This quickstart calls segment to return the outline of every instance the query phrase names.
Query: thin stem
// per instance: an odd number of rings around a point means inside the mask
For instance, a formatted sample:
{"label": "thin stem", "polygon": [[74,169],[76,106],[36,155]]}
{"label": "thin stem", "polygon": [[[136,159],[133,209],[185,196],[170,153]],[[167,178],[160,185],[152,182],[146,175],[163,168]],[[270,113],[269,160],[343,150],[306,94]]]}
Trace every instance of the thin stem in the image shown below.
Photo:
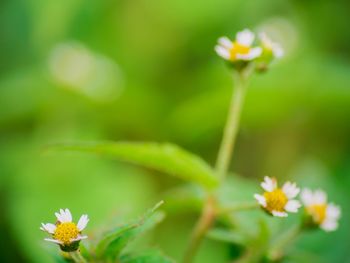
{"label": "thin stem", "polygon": [[77,251],[69,252],[69,253],[71,257],[74,261],[74,262],[79,263],[87,263],[87,262],[84,257],[83,257],[79,251],[80,250],[75,250]]}
{"label": "thin stem", "polygon": [[290,245],[297,237],[301,232],[303,230],[303,226],[301,224],[293,227],[280,236],[274,243],[274,244],[271,248],[269,254],[269,258],[272,260],[278,260],[282,258],[284,251],[286,246]]}
{"label": "thin stem", "polygon": [[[241,111],[245,95],[246,83],[245,83],[250,71],[249,67],[245,70],[235,72],[236,82],[236,86],[233,93],[231,101],[230,109],[227,120],[222,141],[220,147],[215,169],[221,180],[225,178],[228,168],[239,126]],[[205,235],[214,221],[216,214],[216,210],[215,206],[216,198],[213,193],[209,193],[201,215],[194,229],[188,246],[184,256],[183,263],[190,263],[192,262]]]}
{"label": "thin stem", "polygon": [[230,108],[222,139],[217,161],[216,164],[216,171],[221,180],[225,179],[234,148],[239,127],[240,119],[241,112],[245,96],[246,84],[246,76],[244,71],[239,72],[235,72],[235,88],[232,96]]}
{"label": "thin stem", "polygon": [[210,227],[215,217],[215,200],[213,196],[211,195],[210,194],[203,209],[201,216],[196,225],[192,234],[189,245],[188,246],[183,259],[183,263],[188,263],[192,262],[199,247],[202,241],[204,236]]}

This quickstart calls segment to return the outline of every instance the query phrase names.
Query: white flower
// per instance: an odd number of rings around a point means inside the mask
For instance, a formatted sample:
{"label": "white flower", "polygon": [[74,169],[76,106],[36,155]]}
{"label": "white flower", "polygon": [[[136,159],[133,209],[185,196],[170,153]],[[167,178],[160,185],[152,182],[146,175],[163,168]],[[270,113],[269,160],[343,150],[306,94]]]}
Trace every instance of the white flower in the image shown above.
{"label": "white flower", "polygon": [[337,229],[338,225],[338,221],[341,215],[341,211],[339,207],[331,203],[327,203],[327,195],[324,191],[320,190],[315,190],[313,193],[309,188],[304,188],[301,194],[301,199],[305,207],[306,212],[312,219],[315,224],[320,226],[323,230],[328,231],[333,231]]}
{"label": "white flower", "polygon": [[272,52],[273,56],[276,58],[281,58],[284,54],[284,52],[282,48],[279,43],[274,42],[266,35],[267,34],[263,32],[259,34],[259,39],[260,39],[263,51],[265,50],[268,52]]}
{"label": "white flower", "polygon": [[233,62],[238,60],[249,61],[254,59],[260,56],[262,52],[262,47],[252,47],[253,42],[255,37],[253,33],[250,30],[246,29],[236,34],[236,41],[231,41],[228,37],[223,37],[219,38],[218,43],[219,44],[215,46],[215,50],[217,54],[226,60]]}
{"label": "white flower", "polygon": [[82,231],[86,226],[89,220],[88,215],[82,215],[79,220],[78,224],[72,223],[72,217],[71,212],[67,209],[58,211],[60,212],[55,213],[57,220],[56,224],[47,223],[47,224],[42,223],[41,230],[46,232],[53,236],[50,238],[45,238],[46,241],[52,242],[60,245],[63,251],[69,251],[70,249],[75,250],[79,247],[75,245],[78,244],[80,240],[88,238],[86,236],[81,234]]}
{"label": "white flower", "polygon": [[288,216],[287,212],[291,212],[293,213],[297,212],[301,205],[299,201],[293,199],[298,195],[300,190],[295,183],[287,182],[284,184],[282,188],[278,188],[277,180],[275,178],[271,178],[265,175],[264,180],[261,184],[261,186],[265,191],[263,195],[255,194],[254,197],[262,207],[266,211],[274,216],[283,217]]}

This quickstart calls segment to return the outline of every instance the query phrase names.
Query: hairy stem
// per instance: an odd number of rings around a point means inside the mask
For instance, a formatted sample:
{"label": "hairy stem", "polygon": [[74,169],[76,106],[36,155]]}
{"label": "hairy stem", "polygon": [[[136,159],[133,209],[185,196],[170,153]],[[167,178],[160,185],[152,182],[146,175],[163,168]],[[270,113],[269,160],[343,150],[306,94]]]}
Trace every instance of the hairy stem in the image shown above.
{"label": "hairy stem", "polygon": [[183,260],[183,263],[188,263],[192,262],[204,236],[210,227],[215,217],[215,199],[213,195],[209,195],[202,212],[201,216],[196,225],[193,232]]}
{"label": "hairy stem", "polygon": [[[249,69],[235,72],[236,86],[233,93],[229,112],[217,160],[215,170],[222,181],[226,176],[233,149],[239,126],[241,111],[245,95],[246,83],[246,79],[249,74]],[[194,229],[182,263],[190,263],[192,262],[205,235],[214,221],[216,214],[216,208],[215,206],[216,198],[213,193],[209,193],[201,215]]]}
{"label": "hairy stem", "polygon": [[87,263],[87,262],[84,257],[83,257],[79,251],[80,250],[75,250],[77,251],[69,252],[69,253],[71,257],[74,261],[74,262],[79,263]]}
{"label": "hairy stem", "polygon": [[303,226],[301,225],[296,225],[281,235],[274,243],[271,248],[269,252],[269,256],[270,260],[274,261],[279,260],[283,257],[283,255],[285,248],[293,242],[301,232],[303,230]]}
{"label": "hairy stem", "polygon": [[227,172],[232,155],[236,140],[237,134],[239,129],[240,117],[243,104],[245,96],[246,86],[246,76],[244,70],[239,72],[235,72],[235,88],[232,96],[230,108],[225,127],[224,132],[219,151],[218,158],[216,164],[216,171],[221,180],[223,180],[227,174]]}

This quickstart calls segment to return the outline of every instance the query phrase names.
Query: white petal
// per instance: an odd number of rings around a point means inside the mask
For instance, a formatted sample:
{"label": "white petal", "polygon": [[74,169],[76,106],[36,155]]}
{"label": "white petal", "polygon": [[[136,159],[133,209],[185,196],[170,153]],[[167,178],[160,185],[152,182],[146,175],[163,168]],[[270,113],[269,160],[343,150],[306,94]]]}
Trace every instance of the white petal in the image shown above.
{"label": "white petal", "polygon": [[336,230],[338,226],[338,222],[335,220],[325,220],[320,226],[323,230],[327,231],[327,232]]}
{"label": "white petal", "polygon": [[265,32],[263,32],[259,34],[259,38],[262,43],[263,46],[268,49],[271,49],[275,57],[278,58],[282,57],[284,53],[282,48],[278,43],[274,42],[267,36]]}
{"label": "white petal", "polygon": [[253,33],[250,30],[246,29],[242,31],[237,33],[236,37],[236,41],[241,44],[246,46],[250,46],[253,42],[255,37]]}
{"label": "white petal", "polygon": [[55,215],[58,221],[60,222],[64,222],[64,215],[61,214],[61,209],[63,211],[61,208],[60,212],[56,212]]}
{"label": "white petal", "polygon": [[46,238],[43,240],[51,242],[58,244],[62,244],[62,242],[58,240],[49,238]]}
{"label": "white petal", "polygon": [[62,223],[68,222],[72,222],[72,217],[70,212],[69,209],[64,209],[66,210],[60,209],[59,213],[55,213],[56,216],[59,222],[60,221]]}
{"label": "white petal", "polygon": [[325,204],[327,201],[327,194],[323,191],[320,189],[319,189],[314,192],[314,202],[317,204]]}
{"label": "white petal", "polygon": [[277,43],[273,43],[272,48],[273,53],[276,58],[280,58],[284,56],[284,51],[282,47],[278,44]]}
{"label": "white petal", "polygon": [[262,53],[262,48],[260,47],[254,47],[256,48],[251,48],[250,52],[250,56],[253,58],[259,57]]}
{"label": "white petal", "polygon": [[254,194],[254,197],[258,202],[261,206],[266,207],[266,200],[264,196],[258,194]]}
{"label": "white petal", "polygon": [[258,57],[262,54],[262,48],[260,47],[256,47],[251,49],[250,50],[248,54],[237,54],[236,57],[237,59],[246,60],[252,60]]}
{"label": "white petal", "polygon": [[61,209],[60,208],[60,213],[63,220],[64,220],[63,223],[65,222],[69,222],[67,215],[65,210]]}
{"label": "white petal", "polygon": [[277,185],[277,182],[275,178],[271,178],[267,176],[264,177],[264,182],[261,183],[261,186],[265,191],[270,192],[271,192],[276,189]]}
{"label": "white petal", "polygon": [[272,214],[277,217],[287,217],[288,215],[286,212],[272,211]]}
{"label": "white petal", "polygon": [[65,214],[66,222],[72,222],[72,216],[70,211],[67,207],[67,209],[65,209]]}
{"label": "white petal", "polygon": [[232,42],[229,38],[225,37],[221,37],[220,39],[219,37],[218,43],[222,46],[227,49],[231,49],[233,47],[233,43]]}
{"label": "white petal", "polygon": [[334,219],[336,220],[340,218],[341,214],[341,212],[340,207],[337,206],[331,203],[327,206],[326,213],[327,220],[328,218],[330,219]]}
{"label": "white petal", "polygon": [[265,32],[260,32],[259,34],[259,38],[261,42],[262,42],[264,46],[271,47],[272,43],[272,42]]}
{"label": "white petal", "polygon": [[295,200],[292,200],[288,201],[284,208],[287,212],[291,212],[296,213],[301,206],[301,203],[299,201]]}
{"label": "white petal", "polygon": [[231,59],[230,58],[230,54],[229,50],[228,50],[225,48],[219,45],[217,45],[216,47],[215,45],[215,50],[218,55],[227,60]]}
{"label": "white petal", "polygon": [[52,234],[54,233],[56,229],[56,225],[50,223],[44,224],[42,222],[42,227],[40,229],[49,233]]}
{"label": "white petal", "polygon": [[305,206],[309,206],[314,204],[313,195],[312,191],[308,188],[304,188],[301,193],[301,199],[303,203]]}
{"label": "white petal", "polygon": [[291,199],[296,197],[300,191],[300,188],[297,187],[295,183],[292,183],[288,181],[288,182],[285,183],[282,188],[283,191],[286,195],[288,199]]}
{"label": "white petal", "polygon": [[89,237],[85,235],[84,236],[78,235],[78,237],[73,239],[71,239],[71,242],[79,241],[85,239],[86,239]]}
{"label": "white petal", "polygon": [[64,209],[60,209],[60,211],[59,211],[61,216],[63,220],[66,220],[66,216],[65,211]]}
{"label": "white petal", "polygon": [[40,230],[47,232],[48,232],[46,229],[46,224],[42,223],[41,224]]}
{"label": "white petal", "polygon": [[89,221],[89,219],[87,215],[82,215],[80,218],[78,223],[77,226],[80,232],[81,231],[86,227],[86,226]]}

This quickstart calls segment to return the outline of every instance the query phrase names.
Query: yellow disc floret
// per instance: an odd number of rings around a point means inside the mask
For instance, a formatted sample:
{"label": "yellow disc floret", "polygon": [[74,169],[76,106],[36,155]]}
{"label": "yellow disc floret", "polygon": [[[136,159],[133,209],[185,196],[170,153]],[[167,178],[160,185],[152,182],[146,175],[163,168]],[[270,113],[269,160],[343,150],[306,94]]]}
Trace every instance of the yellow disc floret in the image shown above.
{"label": "yellow disc floret", "polygon": [[233,45],[233,46],[230,51],[230,59],[232,60],[236,60],[237,58],[237,54],[245,55],[249,53],[250,51],[250,47],[248,46],[243,45],[237,42],[236,41]]}
{"label": "yellow disc floret", "polygon": [[264,196],[266,200],[266,205],[265,209],[269,211],[270,212],[274,211],[283,212],[284,210],[284,208],[288,201],[288,199],[284,192],[281,189],[277,188],[271,192],[266,192],[265,191]]}
{"label": "yellow disc floret", "polygon": [[320,224],[325,220],[326,216],[327,205],[325,204],[313,204],[315,205],[308,206],[306,209],[309,214],[312,215],[313,219],[316,222],[314,223]]}
{"label": "yellow disc floret", "polygon": [[61,223],[57,225],[56,229],[53,235],[54,239],[61,241],[63,244],[67,245],[71,243],[71,240],[77,238],[80,232],[76,225],[77,224],[75,224],[71,222],[64,222],[66,223]]}

